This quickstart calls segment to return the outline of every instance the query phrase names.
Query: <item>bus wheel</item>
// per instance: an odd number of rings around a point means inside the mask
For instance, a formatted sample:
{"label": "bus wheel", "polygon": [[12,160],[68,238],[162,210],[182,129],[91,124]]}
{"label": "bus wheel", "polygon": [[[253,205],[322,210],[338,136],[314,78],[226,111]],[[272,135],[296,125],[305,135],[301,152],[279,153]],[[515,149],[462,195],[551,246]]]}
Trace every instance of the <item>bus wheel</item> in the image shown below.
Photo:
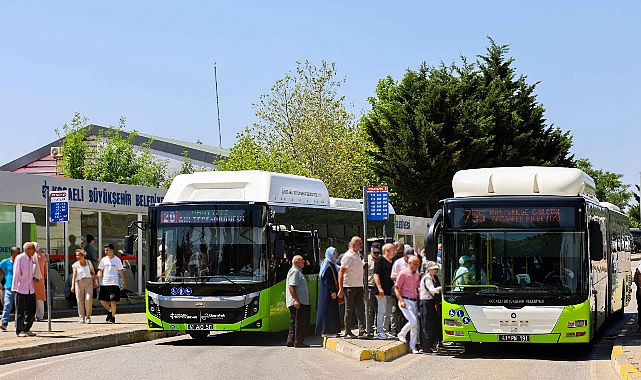
{"label": "bus wheel", "polygon": [[194,339],[198,340],[202,340],[206,339],[209,334],[209,331],[188,331],[188,334]]}

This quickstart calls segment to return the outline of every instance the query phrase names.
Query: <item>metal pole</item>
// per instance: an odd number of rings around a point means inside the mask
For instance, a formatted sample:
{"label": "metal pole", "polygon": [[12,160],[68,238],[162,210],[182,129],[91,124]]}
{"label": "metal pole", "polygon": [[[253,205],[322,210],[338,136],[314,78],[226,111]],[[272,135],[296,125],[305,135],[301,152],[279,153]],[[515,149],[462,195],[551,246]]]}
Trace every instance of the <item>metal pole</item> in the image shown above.
{"label": "metal pole", "polygon": [[366,187],[363,187],[363,224],[364,228],[363,233],[363,251],[365,266],[365,275],[363,279],[365,304],[365,321],[366,331],[369,330],[370,323],[369,318],[369,289],[368,285],[369,271],[369,265],[368,261],[369,259],[367,249],[367,223],[368,207]]}
{"label": "metal pole", "polygon": [[217,76],[216,63],[214,60],[214,65],[215,83],[215,87],[216,99],[217,109],[218,125],[219,143],[219,147],[222,148],[221,132],[220,121],[219,106],[218,95]]}
{"label": "metal pole", "polygon": [[50,266],[50,253],[51,249],[50,238],[50,224],[51,214],[50,216],[51,200],[49,194],[49,190],[48,187],[45,191],[46,201],[46,243],[47,247],[46,262],[47,267],[46,286],[47,309],[48,327],[48,332],[51,333],[51,320],[52,298],[50,295],[50,278],[49,274]]}

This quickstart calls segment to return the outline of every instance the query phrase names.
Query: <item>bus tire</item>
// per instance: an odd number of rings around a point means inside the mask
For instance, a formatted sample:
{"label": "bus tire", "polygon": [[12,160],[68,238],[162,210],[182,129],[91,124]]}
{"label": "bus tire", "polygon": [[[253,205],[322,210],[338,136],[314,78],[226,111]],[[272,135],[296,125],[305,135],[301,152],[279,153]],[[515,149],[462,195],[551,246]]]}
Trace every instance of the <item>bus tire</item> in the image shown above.
{"label": "bus tire", "polygon": [[209,334],[209,331],[188,331],[188,333],[191,337],[192,338],[198,340],[202,340],[206,339]]}

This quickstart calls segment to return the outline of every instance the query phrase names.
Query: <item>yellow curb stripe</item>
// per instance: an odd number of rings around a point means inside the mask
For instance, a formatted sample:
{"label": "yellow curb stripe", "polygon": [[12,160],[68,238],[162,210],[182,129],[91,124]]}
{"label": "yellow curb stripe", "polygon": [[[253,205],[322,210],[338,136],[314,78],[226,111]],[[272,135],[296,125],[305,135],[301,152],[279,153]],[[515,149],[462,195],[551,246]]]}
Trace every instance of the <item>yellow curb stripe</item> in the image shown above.
{"label": "yellow curb stripe", "polygon": [[611,359],[613,359],[616,355],[623,354],[624,354],[624,352],[622,346],[613,346],[612,350]]}
{"label": "yellow curb stripe", "polygon": [[622,378],[628,380],[634,378],[631,376],[641,375],[641,372],[635,367],[631,364],[623,364],[620,369],[619,373]]}

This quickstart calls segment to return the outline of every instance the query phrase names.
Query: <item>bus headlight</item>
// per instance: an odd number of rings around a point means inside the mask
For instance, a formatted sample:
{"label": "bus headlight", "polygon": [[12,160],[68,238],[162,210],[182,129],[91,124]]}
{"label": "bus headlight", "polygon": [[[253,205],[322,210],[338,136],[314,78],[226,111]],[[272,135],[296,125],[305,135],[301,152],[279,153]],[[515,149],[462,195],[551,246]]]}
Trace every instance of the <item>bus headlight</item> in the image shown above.
{"label": "bus headlight", "polygon": [[462,324],[461,320],[448,319],[444,319],[443,322],[445,326],[462,326]]}
{"label": "bus headlight", "polygon": [[587,320],[569,320],[567,326],[569,328],[573,328],[586,327],[587,325]]}

